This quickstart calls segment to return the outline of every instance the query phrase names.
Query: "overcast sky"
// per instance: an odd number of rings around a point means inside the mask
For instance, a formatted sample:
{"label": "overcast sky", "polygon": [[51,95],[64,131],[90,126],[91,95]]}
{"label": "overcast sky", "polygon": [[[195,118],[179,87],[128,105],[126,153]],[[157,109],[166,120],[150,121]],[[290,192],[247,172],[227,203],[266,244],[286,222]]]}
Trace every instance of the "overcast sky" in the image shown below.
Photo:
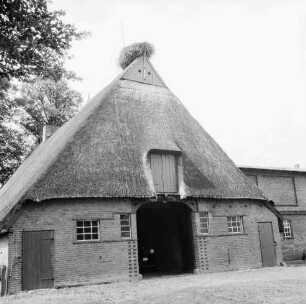
{"label": "overcast sky", "polygon": [[147,41],[154,44],[156,52],[151,61],[168,86],[192,114],[238,165],[282,167],[292,167],[298,163],[306,169],[306,2],[301,0],[243,0],[239,1],[221,0],[134,0],[54,0],[52,7],[65,10],[67,14],[67,20],[76,24],[79,29],[91,31],[91,37],[79,42],[75,42],[71,51],[75,57],[66,65],[84,79],[73,86],[85,95],[92,97],[107,85],[120,71],[117,62],[120,49],[124,46],[141,41]]}

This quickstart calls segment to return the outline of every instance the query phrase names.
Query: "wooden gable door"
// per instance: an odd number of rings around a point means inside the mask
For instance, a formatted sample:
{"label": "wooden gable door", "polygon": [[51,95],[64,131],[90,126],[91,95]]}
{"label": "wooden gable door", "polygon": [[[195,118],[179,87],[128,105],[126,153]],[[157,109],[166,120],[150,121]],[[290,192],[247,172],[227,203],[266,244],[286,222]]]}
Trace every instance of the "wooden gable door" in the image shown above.
{"label": "wooden gable door", "polygon": [[30,232],[23,232],[23,290],[29,290],[45,288],[53,288],[53,265],[52,261],[53,243],[54,238],[53,235],[53,231],[32,231]]}
{"label": "wooden gable door", "polygon": [[269,221],[264,223],[259,223],[258,226],[259,235],[261,251],[262,259],[262,264],[264,267],[271,266],[275,266],[276,264],[276,256],[275,243],[273,235],[272,225]]}
{"label": "wooden gable door", "polygon": [[176,160],[176,156],[172,154],[165,154],[151,153],[151,167],[153,178],[155,189],[156,192],[163,193],[177,193],[178,191],[177,165]]}

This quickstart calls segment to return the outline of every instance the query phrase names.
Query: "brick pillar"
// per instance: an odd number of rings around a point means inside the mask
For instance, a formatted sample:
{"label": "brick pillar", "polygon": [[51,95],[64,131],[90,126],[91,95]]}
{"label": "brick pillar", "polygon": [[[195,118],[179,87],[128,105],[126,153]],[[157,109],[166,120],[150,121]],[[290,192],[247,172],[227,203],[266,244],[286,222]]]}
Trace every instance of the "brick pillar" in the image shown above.
{"label": "brick pillar", "polygon": [[134,279],[141,278],[141,275],[139,274],[138,249],[137,224],[137,220],[136,213],[132,213],[131,216],[131,235],[133,240],[129,242],[128,241],[128,246],[129,266],[129,277],[130,279]]}
{"label": "brick pillar", "polygon": [[128,262],[129,268],[129,277],[131,280],[138,279],[139,275],[138,258],[138,251],[137,240],[133,240],[128,242],[128,256],[129,264]]}
{"label": "brick pillar", "polygon": [[205,236],[201,236],[199,232],[200,230],[200,222],[199,213],[197,212],[193,212],[192,215],[192,219],[193,233],[194,241],[195,263],[195,268],[194,272],[196,273],[200,273],[207,272],[209,269],[208,259],[207,246],[208,244],[207,239]]}
{"label": "brick pillar", "polygon": [[192,226],[193,236],[194,252],[195,258],[194,273],[199,273],[200,269],[199,258],[199,251],[197,237],[198,233],[197,232],[197,221],[199,218],[198,213],[196,212],[192,212],[191,215]]}
{"label": "brick pillar", "polygon": [[10,229],[9,234],[9,238],[8,261],[8,294],[14,294],[22,290],[22,229]]}

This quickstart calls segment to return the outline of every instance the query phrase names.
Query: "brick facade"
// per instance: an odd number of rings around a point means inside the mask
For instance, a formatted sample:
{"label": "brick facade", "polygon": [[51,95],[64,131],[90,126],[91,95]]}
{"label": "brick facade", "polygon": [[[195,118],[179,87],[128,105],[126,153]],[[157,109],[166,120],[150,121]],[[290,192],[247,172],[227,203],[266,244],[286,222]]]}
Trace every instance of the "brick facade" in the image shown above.
{"label": "brick facade", "polygon": [[[54,287],[58,287],[107,282],[122,280],[134,280],[140,278],[138,266],[137,227],[135,209],[129,200],[121,201],[108,201],[96,199],[66,199],[27,204],[21,210],[18,218],[9,231],[9,293],[15,293],[22,290],[22,231],[54,230],[54,250],[52,254],[54,269]],[[277,219],[273,213],[259,203],[241,202],[204,202],[197,203],[192,214],[192,222],[194,239],[195,271],[200,273],[260,267],[262,266],[258,230],[258,222],[272,222],[274,237],[276,245],[277,264],[282,260],[282,256]],[[76,240],[76,220],[100,220],[100,240],[81,242]],[[226,216],[243,216],[244,233],[235,235],[228,233]],[[122,239],[120,231],[120,213],[131,213],[131,239]],[[208,235],[200,235],[199,211],[207,211],[209,214],[210,230]]]}
{"label": "brick facade", "polygon": [[292,232],[292,238],[286,238],[282,237],[282,243],[284,259],[287,260],[301,260],[303,253],[306,252],[306,213],[296,214],[292,214],[284,212],[283,215],[286,219],[290,220],[291,224]]}
{"label": "brick facade", "polygon": [[[258,203],[250,203],[246,201],[244,202],[218,202],[214,203],[210,202],[202,202],[198,204],[199,211],[206,211],[209,215],[209,234],[200,234],[199,227],[198,213],[195,214],[196,222],[198,223],[195,235],[195,242],[198,253],[196,256],[196,265],[200,272],[211,272],[232,270],[253,268],[262,267],[262,262],[261,253],[258,230],[258,223],[265,222],[271,222],[273,231],[274,239],[276,243],[276,253],[277,265],[282,261],[282,254],[278,222],[277,217],[264,206]],[[228,216],[243,216],[244,233],[240,234],[232,234],[228,232],[227,219]]]}
{"label": "brick facade", "polygon": [[[54,273],[54,287],[58,287],[94,283],[133,279],[138,278],[137,249],[137,235],[135,217],[132,216],[132,238],[128,240],[121,238],[120,225],[120,213],[131,213],[131,202],[121,202],[94,200],[69,199],[57,201],[48,201],[30,204],[23,207],[17,220],[9,232],[9,266],[11,267],[9,281],[9,292],[14,293],[22,290],[22,231],[54,230],[54,253],[53,257]],[[95,220],[100,220],[100,241],[76,242],[76,220]]]}
{"label": "brick facade", "polygon": [[286,238],[282,235],[281,242],[282,240],[283,255],[285,260],[297,260],[301,259],[304,252],[306,253],[306,172],[305,170],[297,169],[298,170],[260,168],[245,167],[240,168],[250,179],[254,183],[264,192],[267,197],[275,202],[276,209],[282,214],[284,218],[291,221],[291,225],[293,236],[292,238]]}

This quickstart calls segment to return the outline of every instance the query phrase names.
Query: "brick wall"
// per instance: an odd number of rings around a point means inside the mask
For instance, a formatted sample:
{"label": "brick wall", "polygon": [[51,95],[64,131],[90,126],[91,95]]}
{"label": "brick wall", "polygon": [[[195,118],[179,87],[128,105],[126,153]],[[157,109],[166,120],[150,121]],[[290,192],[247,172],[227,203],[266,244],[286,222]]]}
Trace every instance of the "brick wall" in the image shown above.
{"label": "brick wall", "polygon": [[21,282],[22,264],[22,256],[21,258],[22,250],[22,229],[20,228],[11,228],[10,231],[9,235],[8,266],[8,288],[9,292],[12,291],[13,293],[21,290],[22,286]]}
{"label": "brick wall", "polygon": [[302,256],[302,255],[305,251],[306,254],[306,214],[297,215],[292,215],[284,214],[285,218],[291,221],[291,225],[293,236],[293,238],[282,238],[282,244],[284,259],[287,260],[301,260]]}
{"label": "brick wall", "polygon": [[279,170],[256,168],[241,168],[244,174],[246,174],[251,182],[258,181],[258,186],[265,194],[268,198],[275,201],[276,206],[279,211],[306,211],[306,172],[294,171]]}
{"label": "brick wall", "polygon": [[[105,282],[120,280],[133,280],[139,278],[137,238],[137,227],[135,209],[131,215],[132,237],[129,241],[121,238],[120,229],[120,213],[132,213],[131,201],[107,201],[96,199],[68,199],[66,200],[50,201],[28,204],[22,207],[18,218],[11,228],[9,234],[9,292],[14,293],[22,290],[22,231],[54,230],[54,250],[53,254],[54,276],[54,286],[56,287]],[[258,222],[271,222],[273,227],[278,263],[282,260],[282,256],[278,228],[277,218],[271,211],[257,203],[243,202],[204,202],[198,202],[198,208],[192,214],[192,222],[194,238],[195,267],[198,272],[211,272],[258,267],[262,267],[258,230]],[[100,220],[100,241],[76,242],[76,220]],[[228,233],[226,216],[243,216],[244,228],[244,234],[234,235]],[[199,211],[209,211],[210,230],[209,235],[200,235],[200,228]]]}
{"label": "brick wall", "polygon": [[293,177],[289,176],[268,176],[264,175],[258,177],[258,185],[260,188],[266,195],[268,197],[275,202],[276,205],[296,205],[297,201],[295,189],[295,182]]}
{"label": "brick wall", "polygon": [[[137,232],[135,220],[135,215],[132,215],[132,240],[127,240],[121,239],[120,228],[120,213],[131,212],[131,203],[127,201],[123,202],[90,200],[62,200],[28,204],[22,208],[20,215],[10,230],[9,237],[9,263],[10,269],[9,290],[12,294],[22,289],[22,230],[26,231],[43,230],[54,230],[54,287],[113,281],[124,279],[134,279],[138,277],[137,248]],[[76,241],[76,220],[95,220],[100,219],[100,241],[80,242]]]}
{"label": "brick wall", "polygon": [[[280,237],[277,217],[264,206],[257,203],[251,203],[247,202],[227,202],[223,203],[219,202],[203,202],[199,203],[199,211],[205,211],[209,213],[210,226],[208,235],[200,234],[199,225],[199,216],[197,212],[195,215],[195,221],[197,224],[197,230],[195,236],[195,247],[198,251],[196,255],[196,265],[200,272],[211,272],[251,268],[262,267],[262,263],[258,229],[258,222],[271,222],[273,231],[274,239],[276,243],[276,251],[277,265],[282,261],[282,254]],[[227,216],[243,216],[244,233],[240,234],[229,234],[227,224]]]}
{"label": "brick wall", "polygon": [[306,173],[304,176],[300,175],[294,176],[295,185],[297,200],[299,206],[299,210],[301,210],[306,211]]}

